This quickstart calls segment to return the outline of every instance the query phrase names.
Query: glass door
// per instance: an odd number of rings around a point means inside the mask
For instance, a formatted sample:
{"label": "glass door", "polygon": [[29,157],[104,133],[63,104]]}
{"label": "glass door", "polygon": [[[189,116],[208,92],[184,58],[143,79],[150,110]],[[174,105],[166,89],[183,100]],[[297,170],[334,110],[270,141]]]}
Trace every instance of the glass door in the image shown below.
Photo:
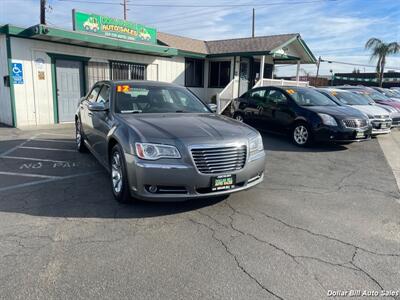
{"label": "glass door", "polygon": [[239,96],[240,96],[246,92],[248,91],[249,85],[250,66],[249,65],[250,63],[248,58],[244,58],[242,57],[240,61],[239,76]]}

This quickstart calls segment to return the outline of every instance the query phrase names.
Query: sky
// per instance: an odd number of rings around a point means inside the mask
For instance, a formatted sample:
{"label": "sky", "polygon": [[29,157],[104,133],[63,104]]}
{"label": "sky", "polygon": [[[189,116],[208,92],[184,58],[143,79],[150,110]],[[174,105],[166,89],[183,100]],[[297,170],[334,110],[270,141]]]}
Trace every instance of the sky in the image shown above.
{"label": "sky", "polygon": [[[252,8],[256,8],[256,21],[255,32],[256,36],[290,33],[300,33],[303,38],[316,57],[320,56],[325,60],[345,62],[375,66],[376,60],[370,60],[369,52],[363,48],[369,37],[375,37],[387,42],[400,42],[400,0],[235,0],[204,0],[200,1],[178,0],[129,0],[128,20],[154,27],[160,31],[206,40],[246,37],[251,35]],[[48,0],[47,23],[51,26],[72,29],[72,9],[119,18],[123,17],[122,0]],[[0,24],[11,24],[21,26],[30,26],[39,23],[39,0],[0,0]],[[327,75],[331,73],[350,72],[357,68],[362,72],[374,72],[374,67],[357,67],[333,63],[321,63],[320,75]],[[400,71],[400,54],[387,58],[387,69],[396,68]],[[277,66],[277,76],[290,76],[295,74],[295,67]],[[316,65],[302,65],[301,75],[316,73]],[[141,4],[155,4],[159,6],[137,6]],[[192,7],[201,5],[214,7]]]}

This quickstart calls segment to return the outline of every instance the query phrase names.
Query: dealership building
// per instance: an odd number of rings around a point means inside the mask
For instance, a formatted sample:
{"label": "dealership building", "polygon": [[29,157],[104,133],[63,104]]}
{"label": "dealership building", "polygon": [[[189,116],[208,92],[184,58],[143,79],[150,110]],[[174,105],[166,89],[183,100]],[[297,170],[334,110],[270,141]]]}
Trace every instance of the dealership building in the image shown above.
{"label": "dealership building", "polygon": [[160,81],[174,83],[188,88],[204,101],[209,102],[213,99],[232,98],[246,91],[255,85],[263,84],[263,80],[272,78],[275,64],[297,64],[297,83],[300,64],[314,64],[316,59],[299,34],[291,34],[208,41],[198,40],[166,33],[158,32],[154,29],[120,20],[93,15],[98,21],[94,20],[89,24],[87,20],[79,25],[79,17],[86,17],[84,13],[74,18],[74,30],[68,30],[41,25],[24,28],[8,25],[0,26],[0,74],[2,78],[0,90],[0,123],[16,127],[42,125],[74,121],[74,113],[79,99],[86,94],[96,81],[112,79],[116,80],[127,79]]}

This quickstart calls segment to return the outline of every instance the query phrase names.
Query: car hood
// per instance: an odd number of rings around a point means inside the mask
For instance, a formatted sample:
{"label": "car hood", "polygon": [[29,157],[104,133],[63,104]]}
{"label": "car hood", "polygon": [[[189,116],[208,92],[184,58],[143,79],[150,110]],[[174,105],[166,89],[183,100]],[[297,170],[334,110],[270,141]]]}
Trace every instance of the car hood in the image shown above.
{"label": "car hood", "polygon": [[184,113],[170,114],[140,114],[120,115],[121,118],[134,130],[140,135],[143,141],[168,140],[174,139],[189,142],[199,142],[203,143],[238,140],[242,138],[247,139],[249,135],[254,135],[258,132],[249,126],[229,118],[213,114],[200,114]]}
{"label": "car hood", "polygon": [[338,118],[347,118],[351,117],[356,118],[365,118],[365,114],[356,109],[352,107],[346,106],[309,106],[305,107],[302,107],[311,110],[317,113],[321,113],[328,114],[334,116]]}
{"label": "car hood", "polygon": [[377,103],[381,104],[386,105],[400,109],[400,102],[398,102],[394,100],[373,100]]}
{"label": "car hood", "polygon": [[351,107],[355,108],[368,115],[373,115],[371,116],[378,115],[389,115],[388,111],[387,111],[382,108],[375,105],[354,105]]}

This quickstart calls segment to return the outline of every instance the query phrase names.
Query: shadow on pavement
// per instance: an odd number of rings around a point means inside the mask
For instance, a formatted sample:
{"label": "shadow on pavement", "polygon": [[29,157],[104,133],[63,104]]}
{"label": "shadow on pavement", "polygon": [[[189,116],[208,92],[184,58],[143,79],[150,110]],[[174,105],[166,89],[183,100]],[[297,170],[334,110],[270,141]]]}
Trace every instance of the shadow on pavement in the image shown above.
{"label": "shadow on pavement", "polygon": [[301,147],[294,145],[291,141],[290,137],[286,135],[263,131],[261,134],[263,139],[264,147],[265,151],[271,151],[294,152],[327,152],[342,151],[347,150],[347,147],[343,145],[332,143],[317,143],[311,146],[307,147]]}

